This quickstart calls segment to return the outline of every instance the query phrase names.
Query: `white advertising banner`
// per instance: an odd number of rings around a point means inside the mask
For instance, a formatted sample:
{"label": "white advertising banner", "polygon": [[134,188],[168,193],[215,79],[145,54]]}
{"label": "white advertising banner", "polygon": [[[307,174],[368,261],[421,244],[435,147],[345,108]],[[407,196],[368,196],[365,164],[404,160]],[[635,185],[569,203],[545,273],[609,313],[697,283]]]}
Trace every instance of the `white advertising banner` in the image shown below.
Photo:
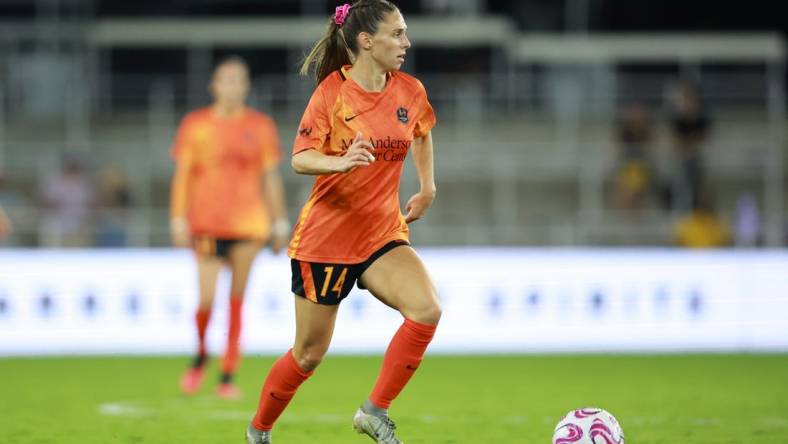
{"label": "white advertising banner", "polygon": [[[691,252],[672,250],[593,250],[502,248],[428,248],[418,249],[437,285],[445,312],[430,351],[467,353],[738,351],[788,351],[788,252],[770,251]],[[195,341],[194,312],[197,302],[196,270],[190,252],[170,250],[21,250],[0,250],[0,355],[126,353],[192,353]],[[290,267],[288,258],[263,253],[256,262],[244,305],[243,347],[249,353],[279,353],[291,345],[294,332],[293,297],[290,292]],[[400,315],[374,299],[368,292],[356,289],[342,304],[331,350],[335,352],[382,352],[401,321]],[[221,275],[208,336],[212,353],[222,353],[227,325],[228,275]]]}

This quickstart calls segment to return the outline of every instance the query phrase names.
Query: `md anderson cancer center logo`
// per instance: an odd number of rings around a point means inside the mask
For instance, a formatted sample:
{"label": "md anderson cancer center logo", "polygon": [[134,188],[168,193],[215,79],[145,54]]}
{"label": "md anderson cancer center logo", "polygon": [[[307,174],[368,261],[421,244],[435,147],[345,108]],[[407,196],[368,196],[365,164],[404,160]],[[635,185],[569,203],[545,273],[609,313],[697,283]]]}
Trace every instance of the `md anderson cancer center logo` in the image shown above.
{"label": "md anderson cancer center logo", "polygon": [[[380,138],[376,139],[372,138],[367,139],[374,148],[374,155],[379,160],[394,162],[402,162],[406,157],[408,151],[412,144],[412,140],[396,139],[389,136],[385,138]],[[341,139],[343,150],[347,150],[353,142],[353,138]]]}

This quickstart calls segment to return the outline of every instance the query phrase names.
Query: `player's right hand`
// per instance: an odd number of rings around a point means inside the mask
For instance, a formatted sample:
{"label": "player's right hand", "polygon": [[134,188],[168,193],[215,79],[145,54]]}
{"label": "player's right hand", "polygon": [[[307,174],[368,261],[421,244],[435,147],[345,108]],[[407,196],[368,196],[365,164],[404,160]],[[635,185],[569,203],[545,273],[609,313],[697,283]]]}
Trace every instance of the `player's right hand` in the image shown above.
{"label": "player's right hand", "polygon": [[191,234],[186,220],[182,219],[173,219],[170,223],[171,237],[172,243],[175,247],[188,248],[191,246]]}
{"label": "player's right hand", "polygon": [[357,132],[356,136],[347,151],[341,156],[337,158],[338,162],[336,168],[337,172],[346,173],[358,167],[363,167],[368,166],[376,160],[372,152],[375,148],[368,140],[364,140],[363,136],[361,132]]}

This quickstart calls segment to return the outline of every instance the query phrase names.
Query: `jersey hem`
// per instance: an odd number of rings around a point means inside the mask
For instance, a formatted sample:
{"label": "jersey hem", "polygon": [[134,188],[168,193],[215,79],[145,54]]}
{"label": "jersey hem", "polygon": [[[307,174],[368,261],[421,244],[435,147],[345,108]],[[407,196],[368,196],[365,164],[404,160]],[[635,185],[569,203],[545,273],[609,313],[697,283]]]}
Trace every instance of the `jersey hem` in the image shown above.
{"label": "jersey hem", "polygon": [[224,239],[241,240],[258,240],[262,241],[267,239],[271,233],[253,233],[223,232],[216,230],[195,230],[190,233],[194,236],[201,236]]}
{"label": "jersey hem", "polygon": [[300,261],[316,263],[347,264],[359,264],[364,262],[378,250],[390,242],[397,240],[409,241],[407,234],[403,233],[397,233],[397,235],[388,236],[376,242],[370,250],[363,255],[359,256],[338,258],[333,256],[324,256],[304,254],[288,250],[288,257]]}

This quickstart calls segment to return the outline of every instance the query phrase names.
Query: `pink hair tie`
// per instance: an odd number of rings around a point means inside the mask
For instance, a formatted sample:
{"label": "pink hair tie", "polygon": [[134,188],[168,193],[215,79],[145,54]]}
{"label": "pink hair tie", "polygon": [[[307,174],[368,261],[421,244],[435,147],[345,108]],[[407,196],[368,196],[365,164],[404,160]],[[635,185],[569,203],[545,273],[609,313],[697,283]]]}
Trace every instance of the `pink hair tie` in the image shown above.
{"label": "pink hair tie", "polygon": [[341,6],[336,7],[335,12],[334,21],[338,26],[342,26],[346,19],[352,6],[348,3]]}

